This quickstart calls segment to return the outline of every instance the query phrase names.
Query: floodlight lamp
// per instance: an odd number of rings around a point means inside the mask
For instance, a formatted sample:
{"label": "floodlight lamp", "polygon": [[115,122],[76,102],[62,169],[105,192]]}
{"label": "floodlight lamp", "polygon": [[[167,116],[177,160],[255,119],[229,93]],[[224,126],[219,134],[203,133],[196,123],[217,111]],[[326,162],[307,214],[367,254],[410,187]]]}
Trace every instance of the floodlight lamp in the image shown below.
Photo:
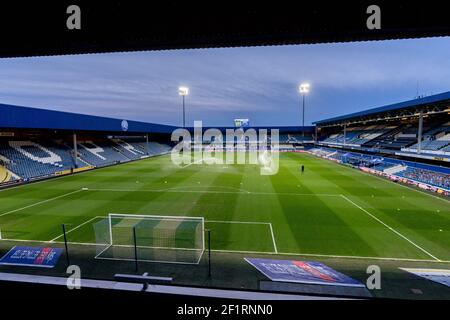
{"label": "floodlight lamp", "polygon": [[179,95],[182,96],[187,96],[189,93],[189,88],[187,87],[179,87]]}
{"label": "floodlight lamp", "polygon": [[310,84],[308,83],[303,83],[299,85],[299,92],[303,94],[305,94],[309,92],[310,88]]}

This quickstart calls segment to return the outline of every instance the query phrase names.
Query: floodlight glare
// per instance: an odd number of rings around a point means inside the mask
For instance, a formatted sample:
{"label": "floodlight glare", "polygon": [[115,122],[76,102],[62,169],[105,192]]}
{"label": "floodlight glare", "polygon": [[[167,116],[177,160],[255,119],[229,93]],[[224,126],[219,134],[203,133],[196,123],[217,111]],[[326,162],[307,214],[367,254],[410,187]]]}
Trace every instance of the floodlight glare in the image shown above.
{"label": "floodlight glare", "polygon": [[187,96],[189,93],[189,88],[187,87],[179,87],[179,95],[182,96]]}
{"label": "floodlight glare", "polygon": [[310,88],[310,84],[308,83],[303,83],[299,85],[299,92],[303,94],[304,94],[308,93]]}

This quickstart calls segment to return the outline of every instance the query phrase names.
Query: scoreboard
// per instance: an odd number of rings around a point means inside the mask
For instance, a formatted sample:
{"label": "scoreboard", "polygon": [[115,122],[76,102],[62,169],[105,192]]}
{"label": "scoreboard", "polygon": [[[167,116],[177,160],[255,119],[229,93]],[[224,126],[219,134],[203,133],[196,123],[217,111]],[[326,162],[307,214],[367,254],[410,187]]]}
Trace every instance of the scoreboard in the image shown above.
{"label": "scoreboard", "polygon": [[237,128],[249,127],[249,119],[234,119],[234,126]]}

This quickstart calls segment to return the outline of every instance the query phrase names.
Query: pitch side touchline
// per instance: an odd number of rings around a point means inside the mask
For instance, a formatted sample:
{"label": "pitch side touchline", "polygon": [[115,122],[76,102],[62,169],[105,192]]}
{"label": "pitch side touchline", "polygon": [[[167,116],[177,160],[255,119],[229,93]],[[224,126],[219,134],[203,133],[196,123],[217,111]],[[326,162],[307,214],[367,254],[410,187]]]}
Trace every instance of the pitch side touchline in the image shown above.
{"label": "pitch side touchline", "polygon": [[[279,253],[260,251],[253,251],[231,250],[211,249],[212,253],[213,252],[252,254],[282,255],[291,256],[309,256],[313,257],[334,258],[355,259],[378,260],[394,261],[415,262],[445,263],[448,264],[450,261],[448,260],[439,260],[421,259],[399,258],[381,257],[359,256],[332,255],[320,254],[301,253],[297,253],[277,252]],[[61,241],[56,241],[52,242],[43,240],[36,240],[14,239],[3,239],[0,241],[19,242],[29,242],[49,244],[65,244]],[[84,246],[90,246],[109,245],[107,244],[86,243],[78,242],[68,242],[68,244]]]}
{"label": "pitch side touchline", "polygon": [[439,259],[414,242],[396,230],[391,227],[375,216],[360,206],[344,195],[340,195],[347,201],[355,206],[378,222],[383,225],[391,231],[393,232],[402,238],[407,241],[418,249],[425,253],[429,256],[438,261],[440,261],[440,259]]}
{"label": "pitch side touchline", "polygon": [[210,251],[216,252],[231,253],[254,254],[280,255],[289,256],[306,256],[315,257],[332,258],[355,259],[378,260],[393,261],[416,262],[444,263],[450,263],[450,261],[444,260],[417,259],[401,258],[380,257],[360,256],[331,255],[323,254],[298,253],[278,252],[279,253],[272,252],[254,251],[228,250],[214,249]]}

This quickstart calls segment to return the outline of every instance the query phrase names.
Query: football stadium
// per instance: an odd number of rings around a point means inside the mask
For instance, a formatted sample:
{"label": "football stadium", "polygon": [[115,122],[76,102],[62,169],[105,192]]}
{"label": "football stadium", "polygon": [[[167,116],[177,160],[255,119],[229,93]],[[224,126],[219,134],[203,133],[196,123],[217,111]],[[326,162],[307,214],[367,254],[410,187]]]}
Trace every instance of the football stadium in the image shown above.
{"label": "football stadium", "polygon": [[[186,127],[183,141],[172,134],[178,128],[174,126],[11,105],[0,105],[0,254],[0,272],[6,274],[65,277],[68,264],[81,267],[83,279],[114,280],[117,274],[141,275],[145,272],[153,276],[170,277],[172,285],[254,291],[328,293],[307,286],[295,287],[295,281],[270,281],[257,265],[257,261],[310,261],[321,263],[360,284],[360,291],[348,293],[334,285],[332,294],[394,298],[450,298],[448,287],[407,271],[420,270],[444,271],[450,267],[450,91],[353,113],[318,121],[311,126],[287,126],[253,127],[248,119],[237,119],[232,125],[215,129],[214,134],[207,134],[211,128]],[[365,289],[369,266],[378,266],[383,272],[381,288],[369,292]],[[30,269],[28,259],[13,259],[30,252],[35,248],[45,248],[35,255],[31,265],[45,267]],[[174,153],[181,145],[183,161],[176,163]],[[55,250],[56,259],[47,259],[49,250]],[[260,173],[269,164],[274,172]],[[260,158],[263,150],[271,159]],[[231,132],[233,139],[222,139]]]}

